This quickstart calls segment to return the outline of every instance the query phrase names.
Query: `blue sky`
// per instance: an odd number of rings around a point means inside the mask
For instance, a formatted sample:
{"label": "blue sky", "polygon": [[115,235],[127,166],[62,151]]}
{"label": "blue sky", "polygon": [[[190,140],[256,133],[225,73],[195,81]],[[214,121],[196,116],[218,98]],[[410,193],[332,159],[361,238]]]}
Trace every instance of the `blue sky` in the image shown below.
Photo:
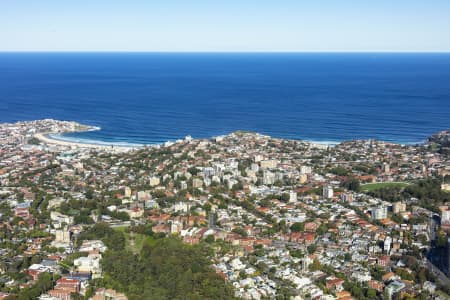
{"label": "blue sky", "polygon": [[308,0],[226,0],[222,1],[208,0],[71,0],[0,0],[0,51],[268,51],[409,51],[418,52],[425,51],[450,52],[450,0]]}

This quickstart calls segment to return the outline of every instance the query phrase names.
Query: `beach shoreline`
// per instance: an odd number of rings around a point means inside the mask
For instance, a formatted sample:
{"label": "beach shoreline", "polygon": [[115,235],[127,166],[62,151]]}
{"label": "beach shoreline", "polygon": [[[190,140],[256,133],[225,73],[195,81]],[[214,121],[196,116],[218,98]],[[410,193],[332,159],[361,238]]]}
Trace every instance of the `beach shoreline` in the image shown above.
{"label": "beach shoreline", "polygon": [[[139,149],[150,146],[149,145],[139,144],[131,144],[129,145],[117,144],[99,141],[98,142],[94,141],[90,142],[91,141],[76,141],[66,140],[62,138],[55,137],[54,135],[59,135],[70,132],[48,132],[42,133],[42,132],[34,135],[38,140],[48,145],[61,146],[76,148],[92,149],[108,151],[119,151],[121,152]],[[314,146],[319,147],[334,147],[339,144],[348,141],[325,141],[303,140],[297,140],[309,143]],[[389,143],[403,145],[409,145],[420,144],[418,143],[414,143],[386,142]],[[96,129],[91,128],[87,130],[83,130],[69,131],[72,132],[78,132],[100,130],[96,128]],[[157,145],[161,146],[165,144],[164,143]],[[420,143],[424,143],[424,141]]]}
{"label": "beach shoreline", "polygon": [[[88,140],[73,138],[69,136],[65,136],[65,134],[80,132],[96,131],[101,130],[101,127],[86,125],[71,121],[61,121],[50,119],[41,120],[45,124],[38,132],[33,134],[34,138],[45,144],[55,146],[74,148],[87,149],[115,152],[122,152],[150,147],[155,147],[168,146],[173,143],[176,143],[184,139],[179,139],[175,141],[168,141],[156,144],[137,144],[121,142],[109,142],[93,140]],[[293,139],[297,141],[309,143],[314,147],[334,147],[339,144],[344,143],[349,141],[334,141],[330,140],[322,141],[303,139],[299,140]],[[405,143],[386,141],[384,142],[388,143],[398,144],[402,145],[417,144],[419,143]],[[238,134],[243,133],[246,131],[237,131],[230,134]],[[192,139],[189,135],[183,140],[188,140]],[[216,137],[211,137],[208,139],[215,138]],[[40,122],[38,120],[33,122]]]}
{"label": "beach shoreline", "polygon": [[66,141],[48,136],[51,134],[56,134],[52,132],[46,133],[38,133],[33,136],[43,143],[50,145],[70,147],[78,148],[93,149],[99,150],[118,151],[128,151],[140,148],[139,146],[133,146],[113,145],[115,144],[107,145],[102,145],[91,143],[87,143]]}

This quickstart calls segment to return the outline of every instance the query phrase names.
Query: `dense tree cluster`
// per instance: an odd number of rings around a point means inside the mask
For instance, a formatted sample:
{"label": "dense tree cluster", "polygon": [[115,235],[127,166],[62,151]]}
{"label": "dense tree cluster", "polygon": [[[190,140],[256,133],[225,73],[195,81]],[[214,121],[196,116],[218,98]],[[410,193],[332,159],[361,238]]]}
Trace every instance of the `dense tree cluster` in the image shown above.
{"label": "dense tree cluster", "polygon": [[16,294],[9,295],[6,299],[9,300],[23,300],[36,299],[43,293],[49,290],[53,287],[54,281],[57,278],[53,278],[51,274],[47,273],[43,273],[39,275],[38,279],[35,284],[29,287],[26,287],[22,289]]}
{"label": "dense tree cluster", "polygon": [[328,170],[330,174],[331,173],[340,176],[348,176],[350,173],[350,171],[343,167],[339,166],[335,167],[334,167]]}
{"label": "dense tree cluster", "polygon": [[108,248],[112,250],[123,250],[125,247],[125,237],[122,232],[117,231],[108,226],[106,223],[97,223],[92,227],[88,230],[80,234],[77,240],[80,245],[83,240],[94,240],[98,239],[103,241]]}
{"label": "dense tree cluster", "polygon": [[231,287],[227,285],[223,279],[210,268],[210,261],[211,253],[205,245],[192,246],[184,244],[176,238],[164,238],[159,240],[153,245],[145,244],[140,254],[136,255],[125,250],[107,251],[102,261],[105,277],[98,284],[125,292],[130,300],[137,299],[233,299],[233,293]]}
{"label": "dense tree cluster", "polygon": [[[157,239],[155,243],[144,243],[142,250],[139,254],[135,254],[125,249],[125,237],[123,232],[115,230],[103,223],[99,223],[80,235],[78,240],[89,239],[100,239],[108,246],[108,250],[104,255],[102,262],[105,278],[97,280],[96,285],[108,287],[126,293],[130,300],[139,299],[233,299],[232,288],[210,267],[212,255],[212,251],[208,245],[203,244],[192,246],[184,244],[177,238],[165,238]],[[132,231],[144,234],[152,234],[151,229],[144,226],[139,226]]]}
{"label": "dense tree cluster", "polygon": [[357,179],[353,177],[348,177],[342,182],[341,186],[349,190],[356,191],[357,193],[360,189],[360,181]]}
{"label": "dense tree cluster", "polygon": [[372,288],[363,286],[360,283],[352,281],[346,281],[344,284],[345,289],[351,292],[352,295],[358,299],[364,300],[367,299],[378,299],[376,290]]}
{"label": "dense tree cluster", "polygon": [[296,232],[300,232],[304,231],[304,223],[298,222],[297,222],[290,226],[291,231]]}

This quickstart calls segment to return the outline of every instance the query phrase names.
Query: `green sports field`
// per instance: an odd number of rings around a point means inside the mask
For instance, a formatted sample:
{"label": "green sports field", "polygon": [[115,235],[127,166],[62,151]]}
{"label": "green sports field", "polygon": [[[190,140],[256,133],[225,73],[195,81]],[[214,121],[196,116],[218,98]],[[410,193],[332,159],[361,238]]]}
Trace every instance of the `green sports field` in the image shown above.
{"label": "green sports field", "polygon": [[361,190],[366,191],[371,191],[376,190],[381,188],[390,187],[404,187],[408,185],[409,185],[409,183],[403,182],[381,182],[377,183],[373,183],[361,185]]}

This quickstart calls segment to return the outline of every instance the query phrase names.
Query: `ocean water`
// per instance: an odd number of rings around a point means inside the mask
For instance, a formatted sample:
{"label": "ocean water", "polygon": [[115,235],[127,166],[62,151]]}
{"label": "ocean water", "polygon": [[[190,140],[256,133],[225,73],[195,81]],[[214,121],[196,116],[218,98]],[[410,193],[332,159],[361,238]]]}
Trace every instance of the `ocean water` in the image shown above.
{"label": "ocean water", "polygon": [[403,143],[423,142],[432,133],[450,128],[450,54],[385,54],[375,53],[353,54],[319,54],[209,53],[171,54],[165,53],[0,53],[0,123],[47,118],[70,120],[101,127],[100,131],[70,134],[64,138],[119,143],[148,144],[174,140],[189,135],[198,138],[216,136],[239,130],[250,130],[277,137],[318,141],[335,141],[372,138]]}

